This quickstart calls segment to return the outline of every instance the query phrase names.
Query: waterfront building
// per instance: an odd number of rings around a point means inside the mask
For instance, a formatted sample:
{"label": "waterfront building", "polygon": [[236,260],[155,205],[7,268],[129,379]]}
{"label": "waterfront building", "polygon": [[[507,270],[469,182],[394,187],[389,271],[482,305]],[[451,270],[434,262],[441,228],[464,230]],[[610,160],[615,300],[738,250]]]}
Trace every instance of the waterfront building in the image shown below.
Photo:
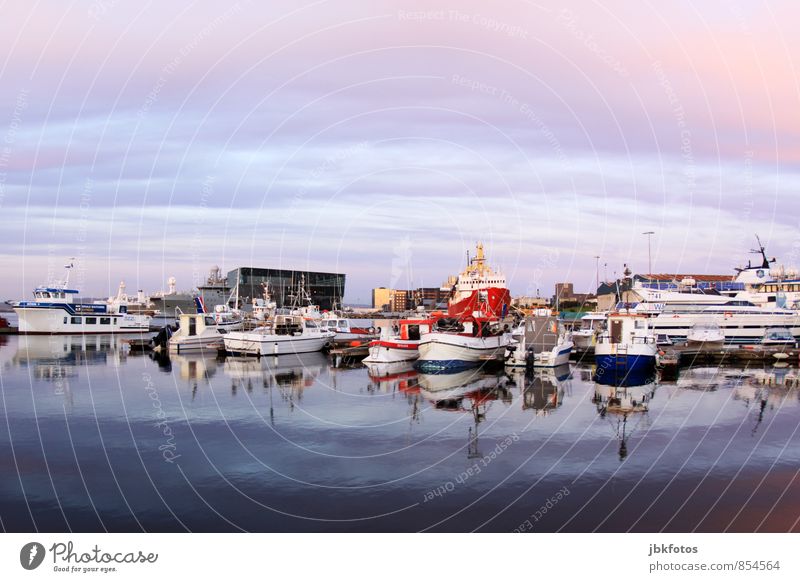
{"label": "waterfront building", "polygon": [[318,305],[323,310],[332,310],[340,307],[345,290],[345,274],[256,267],[240,267],[228,272],[227,283],[238,297],[240,306],[250,305],[253,298],[261,298],[264,293],[264,286],[268,284],[271,297],[280,307],[292,305],[298,286],[302,283],[314,304]]}

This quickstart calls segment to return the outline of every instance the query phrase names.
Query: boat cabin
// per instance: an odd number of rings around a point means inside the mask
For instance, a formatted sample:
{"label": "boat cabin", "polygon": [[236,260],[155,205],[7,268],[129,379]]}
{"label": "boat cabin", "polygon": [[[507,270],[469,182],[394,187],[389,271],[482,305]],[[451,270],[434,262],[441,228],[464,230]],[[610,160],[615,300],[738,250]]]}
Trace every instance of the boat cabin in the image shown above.
{"label": "boat cabin", "polygon": [[[179,318],[179,328],[176,334],[189,337],[194,336],[201,335],[205,332],[207,328],[212,328],[216,327],[216,323],[213,318],[207,314],[181,314]],[[225,333],[221,329],[219,333]]]}
{"label": "boat cabin", "polygon": [[55,302],[60,303],[73,303],[73,300],[79,292],[75,290],[59,288],[45,287],[37,287],[34,291],[34,297],[36,302],[45,303],[51,303]]}
{"label": "boat cabin", "polygon": [[607,330],[601,336],[602,343],[631,345],[636,344],[655,343],[655,337],[649,325],[649,319],[642,315],[626,313],[613,313],[608,316]]}

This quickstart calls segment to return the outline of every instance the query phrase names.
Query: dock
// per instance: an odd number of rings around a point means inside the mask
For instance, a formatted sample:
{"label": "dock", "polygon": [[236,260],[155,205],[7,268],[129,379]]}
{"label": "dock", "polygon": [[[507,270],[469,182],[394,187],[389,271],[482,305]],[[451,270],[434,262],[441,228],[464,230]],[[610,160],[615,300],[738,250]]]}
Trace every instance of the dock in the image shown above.
{"label": "dock", "polygon": [[349,342],[345,343],[337,342],[328,354],[332,361],[334,367],[348,367],[359,364],[369,353],[369,342],[365,342],[357,345],[349,345]]}
{"label": "dock", "polygon": [[662,351],[658,358],[658,362],[661,368],[669,372],[683,366],[690,366],[698,364],[747,364],[751,363],[766,364],[800,364],[800,349],[783,347],[746,346],[713,347],[709,348],[690,346],[672,346]]}

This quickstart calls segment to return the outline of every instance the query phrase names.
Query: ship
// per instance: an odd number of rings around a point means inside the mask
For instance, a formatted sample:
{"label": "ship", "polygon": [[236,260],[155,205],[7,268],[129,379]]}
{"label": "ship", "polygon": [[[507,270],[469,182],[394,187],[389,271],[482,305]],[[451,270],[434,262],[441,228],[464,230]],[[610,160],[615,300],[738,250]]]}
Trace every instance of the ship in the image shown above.
{"label": "ship", "polygon": [[511,302],[510,293],[503,275],[495,271],[487,264],[482,243],[478,243],[476,255],[468,263],[467,267],[458,276],[452,287],[448,304],[448,317],[459,319],[470,316],[485,318],[502,318],[506,316]]}

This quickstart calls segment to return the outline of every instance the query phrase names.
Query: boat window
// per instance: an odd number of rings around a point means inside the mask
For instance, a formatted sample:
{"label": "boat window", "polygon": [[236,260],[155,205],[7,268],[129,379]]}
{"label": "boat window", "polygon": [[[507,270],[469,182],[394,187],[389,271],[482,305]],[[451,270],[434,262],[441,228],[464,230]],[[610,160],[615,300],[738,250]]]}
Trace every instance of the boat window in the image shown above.
{"label": "boat window", "polygon": [[345,320],[339,320],[338,325],[341,327],[346,328],[347,326],[347,321]]}
{"label": "boat window", "polygon": [[101,317],[100,320],[100,324],[103,325],[110,325],[111,321],[111,318],[107,317]]}
{"label": "boat window", "polygon": [[93,325],[97,323],[97,318],[95,317],[87,317],[86,320],[86,324],[90,324]]}
{"label": "boat window", "polygon": [[206,326],[212,326],[216,325],[216,324],[215,320],[211,317],[205,317],[204,320]]}
{"label": "boat window", "polygon": [[71,320],[71,324],[75,324],[80,325],[82,322],[82,318],[80,317],[72,317]]}
{"label": "boat window", "polygon": [[66,324],[67,324],[68,318],[66,317],[63,318],[63,323]]}
{"label": "boat window", "polygon": [[308,328],[312,328],[316,329],[317,327],[316,323],[315,323],[312,321],[306,321],[306,327]]}
{"label": "boat window", "polygon": [[189,324],[188,335],[191,336],[195,336],[197,333],[197,326],[196,319],[194,318],[189,318]]}
{"label": "boat window", "polygon": [[122,304],[119,308],[119,313],[125,314],[126,312],[127,314],[127,306],[123,305]]}
{"label": "boat window", "polygon": [[645,322],[641,320],[637,320],[636,322],[635,320],[635,328],[638,329],[642,329],[646,327]]}

